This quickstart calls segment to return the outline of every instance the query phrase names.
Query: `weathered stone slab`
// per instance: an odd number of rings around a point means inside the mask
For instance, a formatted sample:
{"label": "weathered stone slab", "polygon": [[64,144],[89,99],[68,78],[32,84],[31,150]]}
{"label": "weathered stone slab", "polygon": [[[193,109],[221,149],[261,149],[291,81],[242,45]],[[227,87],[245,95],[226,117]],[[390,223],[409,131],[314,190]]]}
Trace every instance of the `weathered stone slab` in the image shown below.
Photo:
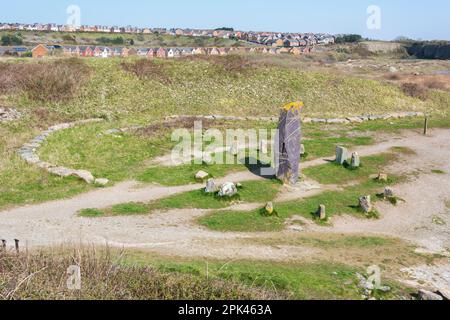
{"label": "weathered stone slab", "polygon": [[199,180],[203,180],[207,178],[208,176],[209,178],[209,173],[208,173],[204,171],[200,171],[195,175],[195,179]]}
{"label": "weathered stone slab", "polygon": [[95,179],[93,175],[89,171],[83,170],[76,170],[72,172],[72,175],[79,178],[83,180],[87,183],[90,184],[94,183]]}
{"label": "weathered stone slab", "polygon": [[368,196],[364,196],[359,198],[359,205],[363,212],[367,214],[372,212],[373,211],[373,207],[371,201],[371,197],[369,194]]}
{"label": "weathered stone slab", "polygon": [[326,209],[325,205],[321,204],[318,209],[317,213],[317,217],[321,220],[326,220],[327,216],[326,213]]}
{"label": "weathered stone slab", "polygon": [[342,165],[347,161],[349,157],[349,153],[347,149],[345,147],[337,146],[336,149],[336,163]]}
{"label": "weathered stone slab", "polygon": [[361,162],[359,154],[357,152],[353,152],[352,154],[351,161],[351,167],[354,168],[359,168],[361,164]]}
{"label": "weathered stone slab", "polygon": [[205,189],[205,193],[215,193],[217,191],[217,187],[214,178],[213,180],[212,178],[208,180]]}

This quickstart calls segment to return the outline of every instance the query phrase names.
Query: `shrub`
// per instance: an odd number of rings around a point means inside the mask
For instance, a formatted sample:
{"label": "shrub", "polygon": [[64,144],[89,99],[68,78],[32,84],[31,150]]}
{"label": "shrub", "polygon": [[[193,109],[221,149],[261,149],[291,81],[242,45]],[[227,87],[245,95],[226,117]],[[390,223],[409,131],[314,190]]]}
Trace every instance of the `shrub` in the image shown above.
{"label": "shrub", "polygon": [[423,86],[419,84],[413,83],[406,83],[402,84],[401,88],[405,95],[407,95],[411,97],[418,98],[424,100],[428,97],[428,93],[427,89]]}
{"label": "shrub", "polygon": [[128,63],[124,61],[120,66],[126,71],[132,73],[141,79],[145,80],[149,79],[153,79],[165,84],[171,83],[170,77],[167,74],[164,65],[151,60],[143,59],[133,62]]}
{"label": "shrub", "polygon": [[429,79],[424,82],[425,87],[426,87],[430,89],[442,90],[446,90],[446,87],[447,88],[445,83],[436,79]]}
{"label": "shrub", "polygon": [[90,78],[90,69],[79,59],[72,58],[72,59],[61,60],[51,63],[22,63],[10,64],[6,63],[0,64],[0,93],[7,94],[16,93],[23,90],[30,99],[44,102],[48,101],[55,102],[68,100],[74,97],[80,87]]}

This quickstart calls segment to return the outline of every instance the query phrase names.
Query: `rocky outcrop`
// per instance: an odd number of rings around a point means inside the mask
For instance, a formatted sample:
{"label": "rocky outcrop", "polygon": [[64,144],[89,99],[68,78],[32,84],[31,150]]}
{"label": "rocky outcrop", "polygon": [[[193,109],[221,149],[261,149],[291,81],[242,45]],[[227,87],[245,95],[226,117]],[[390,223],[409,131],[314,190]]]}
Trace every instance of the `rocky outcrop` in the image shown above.
{"label": "rocky outcrop", "polygon": [[49,128],[29,142],[23,145],[21,149],[18,152],[21,158],[28,163],[35,165],[40,168],[45,170],[50,173],[62,177],[66,177],[73,176],[85,181],[86,183],[91,184],[95,183],[101,185],[106,185],[109,181],[104,178],[100,178],[96,179],[90,171],[72,169],[48,163],[40,159],[37,153],[37,151],[46,139],[47,137],[56,132],[84,124],[103,121],[103,119],[89,119],[72,122],[73,123],[66,123],[58,124]]}
{"label": "rocky outcrop", "polygon": [[421,59],[450,59],[450,44],[414,44],[406,48],[409,54]]}

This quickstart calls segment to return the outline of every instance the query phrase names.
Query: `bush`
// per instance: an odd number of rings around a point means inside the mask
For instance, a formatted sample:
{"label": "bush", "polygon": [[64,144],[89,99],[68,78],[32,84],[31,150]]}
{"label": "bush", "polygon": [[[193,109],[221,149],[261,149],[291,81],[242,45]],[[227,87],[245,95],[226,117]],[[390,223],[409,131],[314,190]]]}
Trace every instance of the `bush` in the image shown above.
{"label": "bush", "polygon": [[425,86],[430,89],[442,90],[446,90],[447,86],[446,85],[443,81],[440,81],[436,79],[429,79],[424,82],[424,84]]}
{"label": "bush", "polygon": [[31,99],[44,102],[50,101],[52,102],[65,101],[74,97],[78,91],[90,77],[90,70],[81,60],[73,58],[74,59],[59,60],[52,63],[15,63],[17,64],[4,63],[0,64],[0,93],[7,94],[11,94],[18,93],[22,91]]}
{"label": "bush", "polygon": [[5,35],[1,37],[1,42],[2,46],[21,45],[23,44],[23,41],[21,37],[17,35]]}
{"label": "bush", "polygon": [[171,82],[169,77],[166,73],[164,65],[151,60],[143,59],[133,62],[129,63],[123,62],[120,66],[126,71],[132,73],[141,79],[145,80],[148,79],[153,79],[165,84],[169,84]]}
{"label": "bush", "polygon": [[419,84],[413,83],[404,83],[401,87],[401,88],[405,95],[407,95],[411,97],[418,98],[423,100],[427,99],[428,95],[428,93],[427,89],[423,86]]}

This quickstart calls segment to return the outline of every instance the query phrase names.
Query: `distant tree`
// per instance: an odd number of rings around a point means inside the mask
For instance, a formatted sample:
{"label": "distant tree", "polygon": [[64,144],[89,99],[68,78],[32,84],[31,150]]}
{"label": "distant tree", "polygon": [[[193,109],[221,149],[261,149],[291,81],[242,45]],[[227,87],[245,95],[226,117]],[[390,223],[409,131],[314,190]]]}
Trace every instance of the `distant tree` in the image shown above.
{"label": "distant tree", "polygon": [[135,45],[135,41],[132,39],[130,39],[129,42],[130,45],[133,46]]}
{"label": "distant tree", "polygon": [[215,29],[217,31],[228,31],[233,32],[234,30],[234,28],[228,27],[223,27]]}
{"label": "distant tree", "polygon": [[1,37],[1,42],[2,46],[23,45],[23,41],[22,38],[17,35],[12,35],[8,34]]}
{"label": "distant tree", "polygon": [[125,41],[123,38],[123,37],[110,38],[106,37],[101,37],[96,39],[98,43],[105,44],[122,45],[126,42]]}
{"label": "distant tree", "polygon": [[349,43],[354,43],[361,42],[363,39],[361,35],[353,34],[346,34],[348,35],[343,35],[336,37],[336,43],[340,44]]}

